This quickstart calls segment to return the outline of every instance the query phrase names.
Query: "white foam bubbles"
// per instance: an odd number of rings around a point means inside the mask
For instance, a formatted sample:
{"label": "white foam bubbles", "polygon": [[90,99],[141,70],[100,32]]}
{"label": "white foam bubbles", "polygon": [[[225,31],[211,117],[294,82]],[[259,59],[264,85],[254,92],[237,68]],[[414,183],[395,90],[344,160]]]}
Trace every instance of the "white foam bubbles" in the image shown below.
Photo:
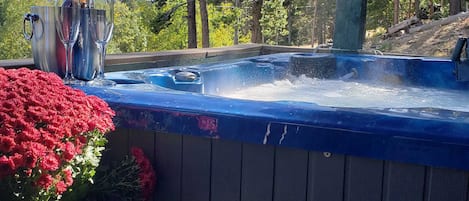
{"label": "white foam bubbles", "polygon": [[446,90],[431,88],[421,88],[404,86],[390,85],[382,83],[373,83],[350,80],[351,81],[314,79],[303,76],[297,78],[281,80],[270,83],[248,88],[233,92],[222,93],[221,96],[240,99],[268,101],[297,101],[314,103],[322,106],[341,107],[364,108],[410,108],[425,107],[445,109],[458,111],[469,112],[469,92],[465,93],[463,91],[451,90]]}

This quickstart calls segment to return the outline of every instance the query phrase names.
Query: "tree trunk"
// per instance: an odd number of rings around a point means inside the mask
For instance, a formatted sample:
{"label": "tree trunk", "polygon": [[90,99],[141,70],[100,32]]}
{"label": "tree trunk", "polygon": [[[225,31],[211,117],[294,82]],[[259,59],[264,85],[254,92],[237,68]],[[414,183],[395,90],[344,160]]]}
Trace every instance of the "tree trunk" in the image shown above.
{"label": "tree trunk", "polygon": [[399,0],[395,0],[393,1],[394,3],[394,8],[393,23],[394,25],[399,23],[399,18],[400,8],[400,4],[399,6],[400,1]]}
{"label": "tree trunk", "polygon": [[450,9],[449,11],[450,15],[455,15],[459,13],[460,11],[461,13],[461,0],[450,0]]}
{"label": "tree trunk", "polygon": [[262,18],[261,10],[263,5],[263,0],[254,0],[253,3],[252,7],[252,11],[251,16],[252,16],[251,27],[251,42],[254,43],[262,43],[262,32],[260,23],[260,19]]}
{"label": "tree trunk", "polygon": [[412,17],[414,9],[413,8],[414,4],[413,6],[413,1],[411,0],[409,0],[407,16],[407,19],[410,19]]}
{"label": "tree trunk", "polygon": [[321,21],[321,25],[319,26],[320,28],[318,31],[320,35],[318,43],[321,44],[325,44],[325,31],[326,33],[325,26],[326,22],[325,21]]}
{"label": "tree trunk", "polygon": [[467,10],[467,1],[465,0],[461,0],[461,12],[466,12]]}
{"label": "tree trunk", "polygon": [[187,12],[188,32],[188,48],[197,48],[197,40],[196,21],[196,17],[195,0],[187,0]]}
{"label": "tree trunk", "polygon": [[290,5],[288,5],[287,9],[288,15],[287,19],[288,25],[288,44],[286,45],[292,45],[292,40],[293,24],[294,8]]}
{"label": "tree trunk", "polygon": [[[234,37],[233,41],[234,45],[240,44],[239,43],[239,22],[240,16],[236,16],[236,21],[234,29]],[[238,10],[241,6],[240,0],[235,0],[235,6]]]}
{"label": "tree trunk", "polygon": [[322,6],[320,10],[318,10],[318,11],[316,27],[316,33],[317,41],[318,45],[320,45],[324,44],[324,31],[325,33],[324,26],[325,22],[327,18],[325,12],[325,10]]}
{"label": "tree trunk", "polygon": [[[428,2],[429,12],[429,18],[432,19],[433,19],[434,11],[434,9],[433,0],[431,0]],[[441,5],[443,5],[443,0],[442,3]]]}
{"label": "tree trunk", "polygon": [[207,8],[207,4],[206,0],[199,0],[200,8],[200,12],[202,28],[202,44],[203,48],[206,48],[210,47],[209,29],[208,16]]}
{"label": "tree trunk", "polygon": [[312,5],[314,10],[312,22],[311,35],[311,46],[314,47],[315,47],[316,33],[317,19],[318,15],[317,14],[318,9],[317,2],[319,0],[312,0]]}
{"label": "tree trunk", "polygon": [[328,44],[330,43],[329,39],[333,40],[334,34],[335,23],[336,3],[332,3],[328,6],[327,13],[326,24],[326,28],[325,28],[327,32],[326,37],[326,41],[324,41]]}
{"label": "tree trunk", "polygon": [[420,11],[420,0],[415,0],[414,5],[414,10],[416,17]]}

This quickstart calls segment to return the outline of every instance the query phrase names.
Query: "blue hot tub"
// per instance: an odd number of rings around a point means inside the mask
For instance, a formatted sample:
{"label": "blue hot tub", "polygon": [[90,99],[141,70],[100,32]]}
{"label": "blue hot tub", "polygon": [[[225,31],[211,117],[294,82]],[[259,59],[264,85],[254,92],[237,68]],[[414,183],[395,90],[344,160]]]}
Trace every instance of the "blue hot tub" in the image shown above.
{"label": "blue hot tub", "polygon": [[365,55],[295,53],[281,53],[216,63],[109,73],[107,77],[121,84],[112,88],[82,88],[86,92],[103,98],[117,111],[116,124],[125,137],[115,141],[114,149],[131,146],[129,144],[144,144],[154,156],[155,163],[161,177],[158,194],[159,200],[293,200],[421,200],[425,199],[434,200],[465,200],[467,195],[469,162],[469,82],[458,82],[454,73],[456,66],[451,60],[432,58]]}

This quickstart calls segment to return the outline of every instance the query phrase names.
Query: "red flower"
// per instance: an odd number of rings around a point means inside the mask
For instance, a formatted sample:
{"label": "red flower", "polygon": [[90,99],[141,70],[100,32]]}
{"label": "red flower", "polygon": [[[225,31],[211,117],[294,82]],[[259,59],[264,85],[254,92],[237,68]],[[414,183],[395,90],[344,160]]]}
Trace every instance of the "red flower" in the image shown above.
{"label": "red flower", "polygon": [[67,186],[71,186],[73,183],[72,171],[70,169],[66,169],[63,171],[64,175],[64,179],[65,183]]}
{"label": "red flower", "polygon": [[53,181],[53,177],[49,174],[42,174],[38,180],[36,184],[38,186],[44,189],[47,189],[52,185]]}
{"label": "red flower", "polygon": [[27,109],[25,114],[27,118],[31,118],[31,120],[39,122],[46,121],[51,117],[47,116],[48,112],[45,108],[38,105],[39,106],[36,106],[30,105]]}
{"label": "red flower", "polygon": [[131,153],[135,158],[137,160],[144,160],[144,157],[145,155],[142,149],[137,147],[132,147],[131,149]]}
{"label": "red flower", "polygon": [[59,167],[59,159],[57,155],[53,154],[47,154],[42,160],[40,164],[40,168],[43,170],[50,171],[54,171],[58,169]]}
{"label": "red flower", "polygon": [[57,140],[54,135],[49,133],[43,129],[40,129],[40,133],[42,137],[42,141],[44,146],[45,146],[49,149],[52,149],[57,146],[55,145],[62,143],[58,141]]}
{"label": "red flower", "polygon": [[21,131],[18,135],[17,133],[17,138],[21,141],[35,141],[33,142],[39,141],[39,140],[41,136],[39,131],[31,126],[27,126],[29,127],[22,127],[24,128],[20,129]]}
{"label": "red flower", "polygon": [[25,168],[24,173],[27,177],[30,177],[32,174],[32,169],[26,169]]}
{"label": "red flower", "polygon": [[56,194],[60,195],[61,194],[66,191],[68,186],[66,185],[64,181],[58,181],[55,186],[56,190]]}
{"label": "red flower", "polygon": [[71,142],[67,142],[64,147],[63,150],[63,151],[62,155],[65,160],[65,161],[69,161],[73,159],[73,158],[76,154],[76,149],[73,143]]}
{"label": "red flower", "polygon": [[32,151],[29,151],[25,153],[23,157],[24,165],[24,167],[28,168],[32,169],[30,168],[34,168],[36,167],[37,159],[38,161],[38,156],[32,153]]}
{"label": "red flower", "polygon": [[72,126],[73,126],[72,129],[72,133],[80,133],[84,131],[89,131],[88,128],[87,122],[83,121],[76,120]]}
{"label": "red flower", "polygon": [[2,111],[7,112],[11,112],[15,110],[16,106],[13,100],[5,100],[1,105]]}
{"label": "red flower", "polygon": [[40,143],[36,142],[26,141],[27,142],[22,142],[19,147],[19,151],[22,152],[26,153],[30,153],[35,156],[40,157],[42,157],[46,155],[47,147]]}
{"label": "red flower", "polygon": [[15,153],[14,155],[10,157],[14,163],[15,164],[15,168],[22,167],[23,167],[25,163],[23,155],[19,154],[20,153]]}
{"label": "red flower", "polygon": [[5,156],[1,156],[0,159],[0,179],[11,174],[15,171],[15,165],[12,159]]}
{"label": "red flower", "polygon": [[6,136],[0,136],[0,152],[7,153],[11,152],[16,145],[15,141],[12,137]]}
{"label": "red flower", "polygon": [[150,200],[153,193],[156,181],[156,176],[153,168],[150,161],[149,160],[145,155],[142,149],[136,147],[132,147],[131,149],[131,153],[133,156],[140,169],[139,175],[140,185],[142,189],[143,197],[146,200]]}
{"label": "red flower", "polygon": [[5,126],[6,127],[0,127],[0,133],[4,136],[9,136],[14,137],[16,134],[13,128],[9,128]]}

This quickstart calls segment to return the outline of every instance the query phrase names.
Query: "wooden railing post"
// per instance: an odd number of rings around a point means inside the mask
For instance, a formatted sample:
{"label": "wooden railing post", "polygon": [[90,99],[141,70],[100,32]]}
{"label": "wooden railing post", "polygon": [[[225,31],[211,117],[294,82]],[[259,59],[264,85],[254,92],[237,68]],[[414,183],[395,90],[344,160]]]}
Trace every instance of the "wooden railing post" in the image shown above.
{"label": "wooden railing post", "polygon": [[365,0],[337,0],[335,29],[334,30],[333,48],[348,50],[357,50],[361,49],[365,38],[366,9],[367,1]]}

